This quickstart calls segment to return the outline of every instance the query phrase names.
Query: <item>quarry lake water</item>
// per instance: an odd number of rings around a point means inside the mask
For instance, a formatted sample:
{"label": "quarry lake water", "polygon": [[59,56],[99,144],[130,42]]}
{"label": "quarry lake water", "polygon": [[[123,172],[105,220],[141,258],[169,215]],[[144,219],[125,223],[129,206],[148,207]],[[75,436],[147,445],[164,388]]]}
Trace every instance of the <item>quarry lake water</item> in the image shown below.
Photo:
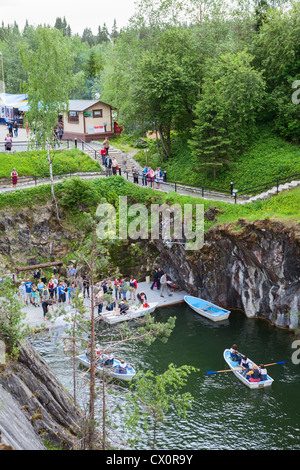
{"label": "quarry lake water", "polygon": [[[196,314],[185,303],[176,305],[157,309],[155,315],[158,321],[165,322],[169,316],[176,316],[176,326],[166,344],[156,341],[150,346],[140,343],[127,343],[120,346],[115,355],[124,359],[134,365],[137,371],[151,370],[156,374],[162,374],[171,362],[177,366],[190,365],[200,369],[190,375],[184,391],[189,391],[194,398],[192,408],[188,410],[186,420],[179,418],[174,410],[168,413],[167,421],[158,427],[156,445],[156,450],[295,450],[300,448],[300,365],[293,364],[292,356],[295,351],[292,346],[295,339],[294,333],[279,329],[260,319],[248,319],[241,311],[232,311],[229,319],[223,322],[214,323]],[[229,369],[223,358],[223,350],[236,343],[239,350],[257,363],[271,363],[285,360],[286,364],[269,367],[268,372],[274,380],[272,386],[265,389],[251,390],[241,383],[231,372],[206,375],[206,371]],[[139,441],[134,444],[128,444],[130,436],[124,429],[125,408],[127,384],[122,383],[123,389],[112,389],[107,395],[107,410],[116,411],[110,415],[111,424],[109,434],[112,444],[119,448],[142,450],[150,449],[152,440],[151,425],[147,433],[139,429]],[[36,338],[31,341],[64,386],[72,393],[73,388],[72,375],[72,360],[50,339]],[[78,402],[83,409],[87,409],[89,394],[87,383],[87,375],[82,379],[84,372],[78,364]],[[102,343],[108,342],[117,337],[118,326],[112,326]],[[97,412],[101,418],[101,395],[97,400]]]}

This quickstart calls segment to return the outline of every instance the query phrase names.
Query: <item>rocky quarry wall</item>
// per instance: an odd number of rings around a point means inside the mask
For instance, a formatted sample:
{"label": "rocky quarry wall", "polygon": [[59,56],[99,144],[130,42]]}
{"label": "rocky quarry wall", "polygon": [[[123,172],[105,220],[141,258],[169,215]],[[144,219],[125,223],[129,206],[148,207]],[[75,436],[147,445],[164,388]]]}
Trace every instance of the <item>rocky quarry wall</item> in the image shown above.
{"label": "rocky quarry wall", "polygon": [[300,305],[300,224],[294,224],[288,225],[267,219],[250,222],[242,218],[236,223],[228,224],[211,229],[205,236],[205,243],[201,250],[187,253],[181,245],[175,245],[168,251],[160,240],[156,245],[160,252],[159,263],[179,285],[192,295],[206,299],[224,307],[242,309],[248,317],[263,317],[276,326],[294,329],[298,328]]}

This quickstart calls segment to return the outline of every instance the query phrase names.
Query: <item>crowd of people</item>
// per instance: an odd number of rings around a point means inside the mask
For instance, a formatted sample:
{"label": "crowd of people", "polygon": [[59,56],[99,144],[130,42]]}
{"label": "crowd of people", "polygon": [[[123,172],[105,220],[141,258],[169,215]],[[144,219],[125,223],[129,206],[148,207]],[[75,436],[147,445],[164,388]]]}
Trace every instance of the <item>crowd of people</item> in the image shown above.
{"label": "crowd of people", "polygon": [[127,157],[124,151],[121,155],[121,161],[120,165],[115,157],[109,155],[109,150],[110,146],[108,137],[102,143],[101,153],[102,163],[105,169],[106,176],[117,175],[117,174],[121,175],[122,170],[131,174],[134,183],[139,185],[141,181],[142,186],[150,186],[152,189],[156,183],[156,189],[162,189],[162,184],[166,179],[166,171],[164,174],[160,166],[155,169],[155,170],[146,164],[140,174],[138,170],[133,164],[129,170],[127,167]]}
{"label": "crowd of people", "polygon": [[[74,297],[79,295],[83,298],[91,298],[91,285],[89,277],[87,273],[81,274],[73,265],[69,265],[64,279],[58,279],[57,273],[54,273],[48,281],[37,269],[32,280],[30,276],[20,284],[18,293],[24,306],[42,307],[44,316],[46,317],[50,307],[52,307],[56,304],[64,306],[71,304]],[[112,310],[121,302],[121,311],[127,311],[129,301],[137,301],[143,303],[147,300],[145,294],[141,292],[137,293],[138,283],[132,275],[128,281],[120,277],[116,277],[112,279],[108,277],[94,284],[94,294],[95,304],[98,308],[98,312],[100,313],[104,304],[107,304],[107,309]]]}
{"label": "crowd of people", "polygon": [[[44,318],[46,318],[50,309],[54,310],[54,305],[58,305],[63,307],[72,304],[73,299],[79,295],[84,299],[91,299],[91,284],[88,273],[79,273],[74,265],[71,265],[67,268],[65,278],[57,276],[56,267],[52,276],[48,279],[41,274],[39,270],[35,271],[33,279],[29,277],[20,283],[18,293],[24,306],[37,308],[42,306]],[[147,296],[144,291],[139,292],[137,280],[132,275],[128,281],[124,277],[118,276],[112,277],[107,277],[93,284],[93,290],[95,305],[100,315],[104,309],[111,311],[118,311],[123,314],[128,310],[130,303],[136,303],[147,306]],[[166,273],[160,268],[154,268],[151,290],[155,288],[160,292],[160,296],[164,298],[164,293],[171,296],[171,289],[168,284]]]}

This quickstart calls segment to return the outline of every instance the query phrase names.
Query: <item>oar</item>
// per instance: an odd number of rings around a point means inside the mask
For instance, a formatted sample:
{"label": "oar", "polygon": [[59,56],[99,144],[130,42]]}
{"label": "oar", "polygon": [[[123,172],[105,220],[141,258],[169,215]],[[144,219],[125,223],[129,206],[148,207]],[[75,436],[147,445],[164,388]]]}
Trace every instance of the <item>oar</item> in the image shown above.
{"label": "oar", "polygon": [[[226,372],[239,371],[242,369],[245,369],[241,366],[238,368],[225,370],[213,371],[208,371],[207,370],[206,375],[209,375],[213,374]],[[286,361],[281,361],[277,362],[268,364],[265,364],[265,367],[267,367],[280,364],[285,364]]]}

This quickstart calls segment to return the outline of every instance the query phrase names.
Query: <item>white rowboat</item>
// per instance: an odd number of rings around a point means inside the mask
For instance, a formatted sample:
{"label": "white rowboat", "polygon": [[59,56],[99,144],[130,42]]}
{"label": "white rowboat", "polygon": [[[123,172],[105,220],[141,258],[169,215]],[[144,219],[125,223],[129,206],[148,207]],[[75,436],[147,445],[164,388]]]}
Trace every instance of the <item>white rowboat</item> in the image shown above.
{"label": "white rowboat", "polygon": [[159,302],[148,303],[148,307],[139,306],[141,307],[133,307],[128,310],[122,314],[118,312],[108,312],[110,311],[103,312],[99,315],[101,320],[111,325],[122,322],[127,321],[133,320],[144,316],[147,314],[154,312]]}
{"label": "white rowboat", "polygon": [[[226,362],[233,371],[233,372],[238,379],[248,387],[251,389],[255,389],[264,388],[272,385],[273,381],[273,380],[268,374],[266,380],[261,380],[258,382],[252,382],[247,379],[245,375],[245,370],[243,370],[241,366],[240,369],[237,362],[232,360],[231,357],[230,350],[226,348],[223,354],[223,355]],[[252,360],[251,362],[251,367],[256,365]],[[233,370],[235,369],[239,369],[240,370]]]}
{"label": "white rowboat", "polygon": [[[121,360],[114,358],[112,366],[105,366],[101,360],[98,361],[96,365],[96,373],[101,376],[104,370],[105,375],[122,380],[126,380],[127,381],[132,379],[136,374],[135,370],[132,366],[127,364],[126,371],[121,371],[119,367]],[[84,353],[76,357],[82,364],[90,369],[91,364],[90,360]],[[108,357],[105,355],[103,354],[104,360]]]}

